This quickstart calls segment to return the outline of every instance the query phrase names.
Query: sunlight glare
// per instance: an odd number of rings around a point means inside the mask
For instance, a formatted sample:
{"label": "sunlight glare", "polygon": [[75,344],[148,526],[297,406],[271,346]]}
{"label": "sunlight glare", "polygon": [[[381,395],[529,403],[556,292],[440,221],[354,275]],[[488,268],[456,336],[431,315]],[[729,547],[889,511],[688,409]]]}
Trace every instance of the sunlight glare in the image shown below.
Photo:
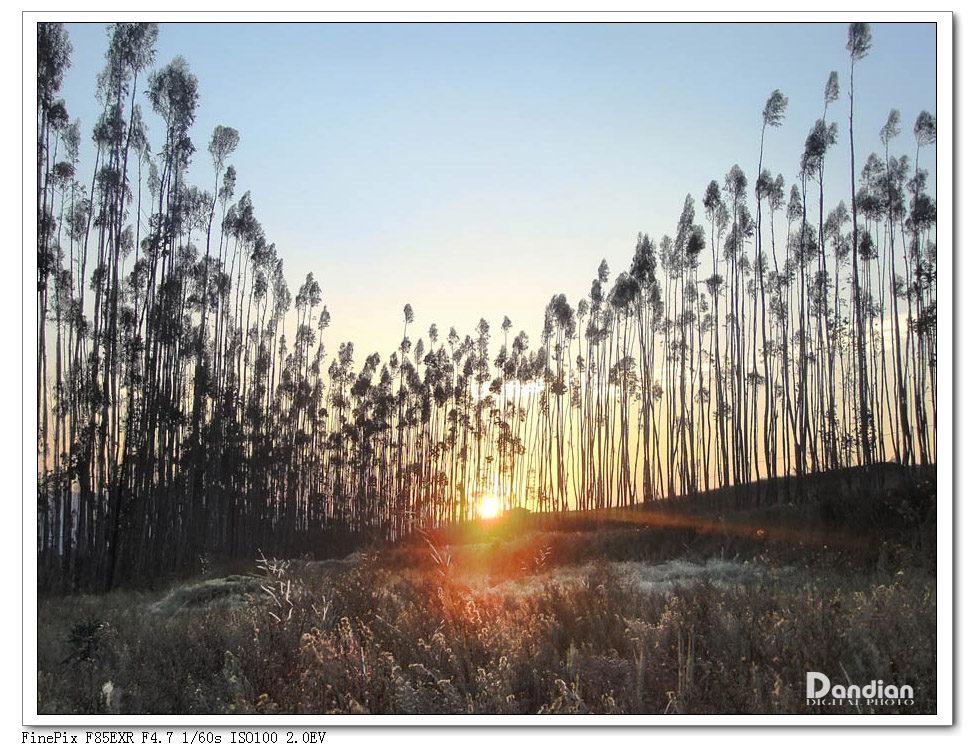
{"label": "sunlight glare", "polygon": [[479,511],[479,514],[482,519],[488,519],[496,517],[501,513],[501,503],[498,497],[492,494],[484,494],[481,499]]}

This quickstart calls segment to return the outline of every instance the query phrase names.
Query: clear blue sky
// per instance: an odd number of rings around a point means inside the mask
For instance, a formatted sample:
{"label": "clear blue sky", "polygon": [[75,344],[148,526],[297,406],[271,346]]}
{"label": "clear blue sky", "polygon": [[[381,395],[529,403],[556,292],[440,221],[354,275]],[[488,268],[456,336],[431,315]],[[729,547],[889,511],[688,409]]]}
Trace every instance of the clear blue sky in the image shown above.
{"label": "clear blue sky", "polygon": [[[444,335],[452,324],[463,337],[483,315],[492,325],[492,354],[501,343],[500,323],[505,314],[537,344],[544,306],[554,293],[565,292],[572,303],[586,294],[601,258],[607,258],[613,275],[628,267],[637,233],[673,234],[686,193],[696,198],[700,223],[705,185],[738,163],[753,183],[757,164],[762,109],[770,91],[779,87],[790,99],[784,126],[767,134],[765,166],[794,182],[805,137],[822,110],[822,92],[831,69],[840,73],[841,95],[828,116],[839,123],[841,140],[829,155],[828,202],[849,201],[847,24],[161,24],[156,65],[182,54],[199,80],[200,106],[192,135],[198,149],[190,180],[212,190],[212,171],[206,149],[214,125],[237,127],[242,139],[232,161],[238,172],[238,196],[249,189],[269,241],[276,243],[294,294],[308,271],[319,280],[332,317],[329,355],[345,340],[355,341],[357,363],[375,349],[385,357],[399,341],[404,303],[412,303],[418,321],[411,338],[435,321]],[[892,107],[902,111],[902,131],[893,151],[914,157],[913,122],[922,108],[937,114],[935,24],[872,24],[873,48],[856,69],[858,168],[871,151],[882,151],[878,133]],[[104,24],[68,24],[74,60],[62,91],[71,117],[83,119],[83,156],[91,157],[90,131],[98,111],[93,91],[106,46]],[[150,115],[150,137],[157,151],[162,126]],[[934,170],[933,148],[921,164]]]}

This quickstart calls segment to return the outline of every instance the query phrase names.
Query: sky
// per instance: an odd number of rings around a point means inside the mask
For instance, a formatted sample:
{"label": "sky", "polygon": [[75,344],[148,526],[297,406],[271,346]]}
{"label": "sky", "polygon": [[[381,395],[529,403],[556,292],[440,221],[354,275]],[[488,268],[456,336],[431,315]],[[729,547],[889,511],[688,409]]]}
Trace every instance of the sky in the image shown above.
{"label": "sky", "polygon": [[[701,199],[708,183],[738,163],[753,184],[758,163],[762,109],[773,88],[790,97],[784,124],[766,133],[764,165],[792,185],[808,130],[822,113],[824,86],[832,69],[840,74],[841,95],[828,114],[840,127],[840,141],[827,160],[827,202],[849,201],[847,24],[659,23],[364,24],[162,23],[157,46],[157,68],[182,54],[199,81],[200,105],[191,135],[197,147],[189,181],[212,190],[213,173],[206,147],[215,125],[237,128],[241,145],[231,159],[237,171],[237,197],[249,190],[268,240],[277,245],[293,295],[309,271],[318,279],[333,322],[325,340],[331,358],[344,340],[354,341],[358,363],[374,350],[386,357],[399,343],[406,302],[416,311],[413,340],[435,322],[444,336],[452,325],[463,338],[483,316],[492,326],[492,352],[499,347],[505,314],[537,344],[545,306],[553,294],[565,293],[572,304],[586,295],[603,257],[613,276],[629,267],[638,231],[657,239],[675,230],[686,194],[696,199],[698,223],[705,223]],[[894,107],[902,113],[902,135],[893,143],[893,154],[914,156],[913,123],[921,109],[936,113],[936,25],[875,23],[872,49],[855,70],[858,170],[871,151],[883,152],[878,133]],[[107,43],[104,23],[68,24],[74,54],[62,91],[71,118],[82,118],[82,174],[90,173],[91,129],[99,110],[94,94]],[[150,114],[150,140],[158,151],[162,124]],[[934,170],[934,149],[928,149],[921,166]]]}

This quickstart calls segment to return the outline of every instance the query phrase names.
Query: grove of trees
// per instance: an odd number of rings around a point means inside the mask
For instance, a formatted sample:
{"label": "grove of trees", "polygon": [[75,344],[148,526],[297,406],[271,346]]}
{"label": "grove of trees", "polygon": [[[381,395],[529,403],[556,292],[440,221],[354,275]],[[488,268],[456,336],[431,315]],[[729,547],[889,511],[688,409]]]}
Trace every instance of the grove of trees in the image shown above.
{"label": "grove of trees", "polygon": [[[821,110],[787,178],[763,162],[764,145],[787,115],[788,97],[776,89],[756,116],[757,164],[734,166],[686,199],[672,236],[638,235],[631,264],[613,276],[604,260],[580,300],[556,293],[545,308],[541,336],[533,342],[505,316],[498,330],[482,319],[474,331],[416,329],[413,308],[405,304],[398,350],[358,357],[352,343],[332,341],[321,287],[311,272],[293,294],[285,279],[282,256],[265,235],[249,192],[240,192],[231,159],[241,140],[235,128],[219,126],[201,154],[189,135],[198,105],[198,82],[182,58],[159,64],[154,23],[118,23],[109,27],[105,67],[98,79],[99,119],[84,130],[58,95],[73,49],[62,24],[37,24],[37,550],[41,585],[75,589],[106,587],[185,569],[205,554],[253,558],[258,547],[278,554],[318,551],[363,539],[399,537],[413,528],[472,519],[484,492],[538,512],[623,506],[771,478],[884,461],[926,466],[936,461],[936,207],[920,152],[936,143],[936,118],[924,110],[907,126],[893,109],[865,161],[854,154],[855,88],[871,46],[871,27],[852,23],[848,33],[849,70],[844,103],[839,71],[826,75]],[[849,153],[849,192],[825,195],[824,165]],[[199,187],[186,182],[193,158],[212,164],[212,183]],[[84,175],[79,168],[85,132],[90,133],[94,168]]]}

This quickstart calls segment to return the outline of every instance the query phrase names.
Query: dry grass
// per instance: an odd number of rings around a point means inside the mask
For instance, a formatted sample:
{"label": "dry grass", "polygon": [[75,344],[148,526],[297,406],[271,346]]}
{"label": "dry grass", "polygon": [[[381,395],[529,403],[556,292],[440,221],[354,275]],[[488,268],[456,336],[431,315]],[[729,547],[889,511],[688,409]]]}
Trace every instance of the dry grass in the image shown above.
{"label": "dry grass", "polygon": [[[346,563],[279,562],[263,559],[253,575],[181,586],[162,597],[119,592],[99,597],[48,598],[39,607],[38,711],[45,713],[121,711],[142,714],[189,713],[393,713],[416,714],[683,713],[810,713],[804,698],[805,672],[814,669],[857,684],[875,679],[912,685],[917,698],[911,713],[932,713],[936,707],[936,603],[934,574],[921,563],[893,565],[894,552],[853,569],[841,549],[806,552],[804,564],[783,563],[774,545],[756,546],[762,552],[746,558],[701,557],[706,546],[664,562],[641,560],[642,528],[571,533],[540,532],[468,546],[444,547],[431,535],[413,546],[358,556]],[[832,714],[857,709],[829,707]],[[582,552],[602,550],[583,561]]]}

